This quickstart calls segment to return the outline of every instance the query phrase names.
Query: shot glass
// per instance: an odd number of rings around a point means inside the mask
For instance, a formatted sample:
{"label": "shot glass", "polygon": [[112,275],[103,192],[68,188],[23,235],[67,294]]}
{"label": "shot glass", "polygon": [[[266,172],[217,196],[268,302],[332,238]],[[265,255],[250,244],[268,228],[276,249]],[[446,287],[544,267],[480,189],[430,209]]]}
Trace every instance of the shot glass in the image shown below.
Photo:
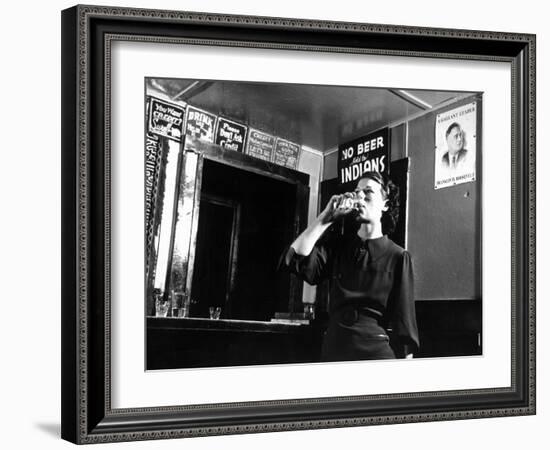
{"label": "shot glass", "polygon": [[212,319],[216,320],[220,319],[221,313],[221,307],[216,307],[213,306],[209,307],[209,315],[210,319]]}

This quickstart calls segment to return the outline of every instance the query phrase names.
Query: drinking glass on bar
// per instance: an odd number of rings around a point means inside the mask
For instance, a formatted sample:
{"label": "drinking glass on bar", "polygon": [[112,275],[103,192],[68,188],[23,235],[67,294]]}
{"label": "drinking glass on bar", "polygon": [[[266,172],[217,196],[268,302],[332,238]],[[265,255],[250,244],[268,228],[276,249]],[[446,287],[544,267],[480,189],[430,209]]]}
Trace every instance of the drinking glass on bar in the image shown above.
{"label": "drinking glass on bar", "polygon": [[160,290],[154,293],[155,303],[155,317],[168,317],[171,302],[167,299],[165,299],[163,294]]}
{"label": "drinking glass on bar", "polygon": [[190,302],[189,295],[184,291],[173,291],[172,297],[173,301],[172,304],[173,312],[172,317],[184,318],[189,317],[190,306]]}
{"label": "drinking glass on bar", "polygon": [[315,308],[314,304],[310,303],[304,303],[304,317],[309,320],[311,320],[315,319]]}
{"label": "drinking glass on bar", "polygon": [[210,319],[212,319],[216,320],[220,319],[221,313],[221,307],[216,307],[213,306],[209,307],[209,315]]}

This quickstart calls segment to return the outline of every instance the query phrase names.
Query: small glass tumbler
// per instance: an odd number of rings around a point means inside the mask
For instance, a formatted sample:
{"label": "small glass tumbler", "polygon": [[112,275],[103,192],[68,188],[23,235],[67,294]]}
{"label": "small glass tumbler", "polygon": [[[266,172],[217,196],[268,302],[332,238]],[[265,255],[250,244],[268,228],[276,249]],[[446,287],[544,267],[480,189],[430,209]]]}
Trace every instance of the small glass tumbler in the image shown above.
{"label": "small glass tumbler", "polygon": [[311,320],[315,319],[315,308],[314,304],[310,303],[304,303],[304,317],[309,320]]}
{"label": "small glass tumbler", "polygon": [[190,305],[189,297],[187,293],[183,291],[172,291],[172,309],[173,307],[172,313],[173,317],[184,318],[189,317]]}
{"label": "small glass tumbler", "polygon": [[341,196],[337,206],[339,208],[347,210],[350,212],[354,210],[358,210],[361,203],[360,201],[360,197],[359,193],[355,192],[350,192],[344,194]]}
{"label": "small glass tumbler", "polygon": [[159,295],[155,297],[155,316],[158,317],[168,317],[168,316],[170,309],[171,302],[169,300],[165,300],[163,296]]}
{"label": "small glass tumbler", "polygon": [[216,320],[220,319],[222,307],[216,307],[212,306],[210,307],[209,308],[209,315],[210,319],[212,319]]}

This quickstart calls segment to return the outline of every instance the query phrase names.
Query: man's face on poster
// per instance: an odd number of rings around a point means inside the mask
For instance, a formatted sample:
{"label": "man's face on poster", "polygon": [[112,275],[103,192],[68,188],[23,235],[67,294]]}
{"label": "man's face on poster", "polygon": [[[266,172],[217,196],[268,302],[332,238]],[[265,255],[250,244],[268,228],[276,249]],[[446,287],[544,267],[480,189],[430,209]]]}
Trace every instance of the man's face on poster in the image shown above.
{"label": "man's face on poster", "polygon": [[452,154],[454,154],[460,150],[464,147],[464,135],[463,131],[460,126],[454,126],[451,130],[447,137],[447,143],[448,151]]}

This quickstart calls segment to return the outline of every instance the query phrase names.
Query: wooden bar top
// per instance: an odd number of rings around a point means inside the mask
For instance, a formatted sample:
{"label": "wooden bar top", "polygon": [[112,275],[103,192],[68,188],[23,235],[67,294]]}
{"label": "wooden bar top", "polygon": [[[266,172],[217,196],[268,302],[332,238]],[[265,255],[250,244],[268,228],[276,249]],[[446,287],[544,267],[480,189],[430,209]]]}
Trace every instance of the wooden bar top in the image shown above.
{"label": "wooden bar top", "polygon": [[161,317],[147,316],[147,328],[161,330],[203,330],[222,331],[249,332],[272,333],[299,333],[311,327],[311,324],[295,323],[282,323],[266,321],[259,321],[228,319],[189,318]]}

